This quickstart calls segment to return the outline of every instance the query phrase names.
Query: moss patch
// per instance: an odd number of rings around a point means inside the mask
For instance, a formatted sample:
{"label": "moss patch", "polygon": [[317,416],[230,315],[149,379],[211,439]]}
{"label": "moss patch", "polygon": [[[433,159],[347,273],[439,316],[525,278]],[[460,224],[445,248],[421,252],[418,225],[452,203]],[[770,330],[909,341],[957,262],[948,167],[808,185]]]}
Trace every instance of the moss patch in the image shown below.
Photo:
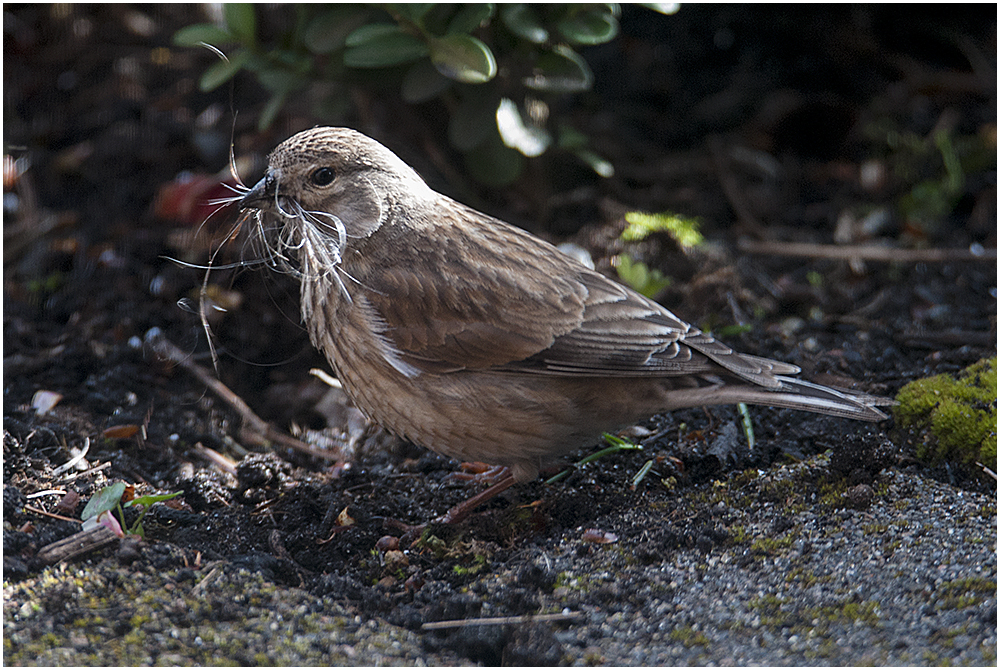
{"label": "moss patch", "polygon": [[979,360],[980,361],[960,372],[957,377],[945,374],[915,381],[905,386],[896,397],[899,403],[894,412],[901,426],[919,433],[923,439],[917,449],[918,457],[933,462],[948,460],[969,465],[977,461],[997,470],[997,358]]}

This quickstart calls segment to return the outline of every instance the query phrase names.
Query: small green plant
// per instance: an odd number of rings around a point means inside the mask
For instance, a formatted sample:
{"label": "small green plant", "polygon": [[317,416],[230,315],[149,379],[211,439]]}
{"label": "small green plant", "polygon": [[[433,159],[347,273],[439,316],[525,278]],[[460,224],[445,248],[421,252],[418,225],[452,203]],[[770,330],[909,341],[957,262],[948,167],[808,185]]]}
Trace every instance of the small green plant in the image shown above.
{"label": "small green plant", "polygon": [[644,262],[634,260],[625,252],[615,257],[612,262],[620,279],[632,288],[646,297],[653,298],[670,285],[673,281],[657,269],[648,267]]}
{"label": "small green plant", "polygon": [[894,184],[896,208],[910,233],[923,237],[939,228],[943,220],[950,216],[967,191],[970,176],[996,169],[996,139],[986,134],[973,135],[956,133],[947,122],[926,136],[900,129],[898,122],[892,119],[880,119],[866,128],[865,132],[882,156]]}
{"label": "small green plant", "polygon": [[641,212],[628,212],[625,216],[625,220],[629,224],[619,237],[624,242],[633,242],[642,241],[654,233],[663,232],[667,233],[683,248],[695,247],[703,243],[704,239],[698,230],[700,222],[694,218],[689,218],[669,213],[652,214]]}
{"label": "small green plant", "polygon": [[899,199],[899,208],[908,221],[918,224],[921,228],[926,229],[935,225],[952,211],[963,193],[965,177],[953,138],[949,132],[939,131],[933,134],[933,144],[940,154],[942,172],[933,177],[919,181]]}
{"label": "small green plant", "polygon": [[[700,245],[704,240],[698,231],[698,220],[667,213],[653,214],[641,212],[629,212],[624,216],[628,225],[618,238],[623,243],[634,243],[643,241],[654,233],[668,233],[681,248],[688,248]],[[672,280],[657,269],[648,267],[645,263],[633,259],[630,254],[623,252],[615,257],[612,261],[620,279],[632,288],[646,297],[653,298],[670,285]]]}
{"label": "small green plant", "polygon": [[[595,452],[575,463],[573,467],[578,468],[597,460],[605,456],[626,450],[642,450],[642,446],[625,439],[609,433],[603,433],[603,439],[611,445]],[[571,467],[547,479],[545,484],[553,484],[567,476],[571,470]]]}
{"label": "small green plant", "polygon": [[652,458],[646,461],[637,473],[633,476],[632,483],[632,489],[636,489],[652,468],[655,462]]}
{"label": "small green plant", "polygon": [[[318,91],[314,113],[323,120],[340,117],[351,99],[349,87],[376,89],[397,88],[404,102],[415,104],[441,99],[450,117],[448,133],[451,144],[465,155],[467,171],[484,184],[503,185],[519,177],[525,158],[535,157],[554,145],[573,154],[603,176],[609,176],[612,167],[589,148],[586,136],[562,120],[550,118],[550,102],[559,96],[589,91],[594,75],[577,48],[607,43],[618,35],[620,6],[613,3],[585,4],[400,3],[327,5],[304,3],[269,9],[247,3],[226,3],[220,24],[203,23],[184,27],[173,36],[178,46],[208,46],[224,57],[204,72],[199,83],[204,92],[218,87],[243,70],[251,72],[271,95],[259,118],[259,127],[268,128],[289,99],[303,90]],[[652,3],[646,7],[665,13],[676,11],[676,7]],[[271,12],[265,31],[257,14]]]}
{"label": "small green plant", "polygon": [[475,554],[474,556],[472,565],[454,565],[452,569],[455,575],[464,577],[465,576],[472,576],[477,574],[487,566],[486,556],[481,554]]}
{"label": "small green plant", "polygon": [[755,447],[755,436],[752,422],[747,405],[744,403],[738,403],[737,408],[740,419],[741,426],[747,441],[748,449],[752,454]]}
{"label": "small green plant", "polygon": [[[153,504],[171,499],[177,496],[181,493],[141,496],[125,502],[124,507],[139,506],[143,509],[138,517],[129,529],[124,529],[125,523],[123,507],[121,501],[128,487],[125,483],[119,482],[103,488],[89,500],[81,515],[84,530],[101,525],[108,527],[120,537],[127,535],[137,535],[145,538],[144,529],[141,522],[145,515]],[[118,517],[111,512],[117,509]]]}

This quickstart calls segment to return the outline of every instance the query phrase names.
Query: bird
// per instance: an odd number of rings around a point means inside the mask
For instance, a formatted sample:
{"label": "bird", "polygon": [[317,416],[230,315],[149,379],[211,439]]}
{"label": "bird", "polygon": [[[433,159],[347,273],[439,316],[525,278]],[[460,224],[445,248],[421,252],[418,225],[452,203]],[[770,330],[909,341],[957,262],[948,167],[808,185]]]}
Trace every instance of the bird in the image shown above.
{"label": "bird", "polygon": [[314,346],[325,356],[350,399],[368,417],[399,437],[448,457],[509,468],[488,492],[537,478],[540,469],[572,450],[597,443],[603,434],[631,426],[658,413],[690,407],[743,403],[776,406],[867,421],[886,419],[879,407],[893,403],[888,398],[836,389],[795,378],[799,366],[737,352],[650,299],[588,267],[534,235],[436,192],[407,164],[379,142],[349,127],[314,127],[291,136],[272,150],[264,176],[238,199],[243,218],[263,241],[268,262],[299,279],[301,316]]}

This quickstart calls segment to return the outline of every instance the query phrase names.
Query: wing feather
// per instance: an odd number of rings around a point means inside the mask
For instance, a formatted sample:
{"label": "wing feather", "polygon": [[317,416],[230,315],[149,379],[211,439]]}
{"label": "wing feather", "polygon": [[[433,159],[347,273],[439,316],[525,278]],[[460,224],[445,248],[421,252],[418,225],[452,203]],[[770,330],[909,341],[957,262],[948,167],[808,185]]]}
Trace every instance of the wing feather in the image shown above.
{"label": "wing feather", "polygon": [[[768,389],[782,386],[775,375],[799,372],[796,366],[738,353],[676,317],[664,307],[586,267],[546,243],[514,227],[451,201],[451,206],[462,209],[463,226],[452,225],[446,235],[406,236],[410,241],[434,239],[438,247],[383,243],[383,248],[370,250],[369,269],[358,283],[368,289],[365,294],[385,328],[383,333],[402,362],[432,373],[491,368],[532,374],[649,377],[713,373],[722,369]],[[444,225],[448,222],[417,220],[410,225]]]}

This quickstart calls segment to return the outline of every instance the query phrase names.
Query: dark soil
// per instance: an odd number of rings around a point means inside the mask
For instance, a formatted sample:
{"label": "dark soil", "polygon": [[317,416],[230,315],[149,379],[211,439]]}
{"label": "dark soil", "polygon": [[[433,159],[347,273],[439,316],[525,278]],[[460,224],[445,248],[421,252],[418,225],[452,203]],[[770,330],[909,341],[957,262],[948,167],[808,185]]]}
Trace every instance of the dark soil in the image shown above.
{"label": "dark soil", "polygon": [[[797,363],[808,379],[891,397],[911,379],[960,369],[996,352],[996,263],[861,262],[740,253],[741,239],[832,244],[838,221],[882,207],[890,216],[868,241],[894,247],[996,251],[996,7],[686,6],[672,17],[626,7],[619,40],[584,52],[595,73],[595,91],[565,101],[566,113],[617,171],[603,180],[557,152],[536,161],[514,186],[493,192],[463,179],[435,103],[409,108],[385,92],[357,91],[347,117],[316,119],[306,98],[288,106],[268,133],[254,130],[265,95],[250,75],[208,94],[195,83],[215,55],[170,46],[174,31],[201,18],[193,5],[22,6],[4,9],[4,661],[9,664],[702,664],[996,664],[996,481],[974,466],[919,462],[912,441],[889,420],[876,426],[770,408],[750,408],[756,445],[749,449],[735,408],[723,407],[652,417],[638,434],[643,451],[622,451],[572,471],[558,483],[517,486],[457,527],[433,527],[418,545],[397,544],[402,525],[426,522],[478,490],[448,478],[457,465],[369,427],[308,370],[329,367],[311,347],[298,319],[297,288],[291,277],[240,268],[210,273],[213,343],[220,353],[217,377],[263,419],[315,446],[353,453],[350,465],[255,441],[238,413],[183,367],[153,353],[155,333],[210,371],[213,362],[198,311],[204,272],[176,261],[203,264],[233,218],[167,217],[155,197],[184,170],[209,176],[226,167],[231,139],[252,182],[275,143],[318,122],[353,126],[388,144],[444,192],[556,241],[574,240],[609,272],[625,210],[673,211],[700,217],[708,245],[689,253],[660,238],[631,251],[675,280],[658,298],[673,311],[704,327],[750,326],[723,338],[738,350]],[[943,128],[960,142],[980,144],[993,159],[967,173],[950,209],[929,223],[901,212],[899,203],[914,182],[941,178],[932,159],[904,159],[871,138],[872,126],[924,138]],[[137,494],[183,492],[147,513],[144,540],[130,538],[51,567],[40,561],[39,550],[80,530],[77,520],[87,499],[116,480],[135,486]],[[560,618],[425,630],[428,621],[560,614]],[[859,175],[863,164],[886,170],[885,181],[865,188]],[[249,251],[229,244],[216,263],[246,261]],[[49,411],[36,408],[40,390],[62,395]],[[87,447],[76,468],[56,470]],[[73,491],[80,503],[58,507]]]}

